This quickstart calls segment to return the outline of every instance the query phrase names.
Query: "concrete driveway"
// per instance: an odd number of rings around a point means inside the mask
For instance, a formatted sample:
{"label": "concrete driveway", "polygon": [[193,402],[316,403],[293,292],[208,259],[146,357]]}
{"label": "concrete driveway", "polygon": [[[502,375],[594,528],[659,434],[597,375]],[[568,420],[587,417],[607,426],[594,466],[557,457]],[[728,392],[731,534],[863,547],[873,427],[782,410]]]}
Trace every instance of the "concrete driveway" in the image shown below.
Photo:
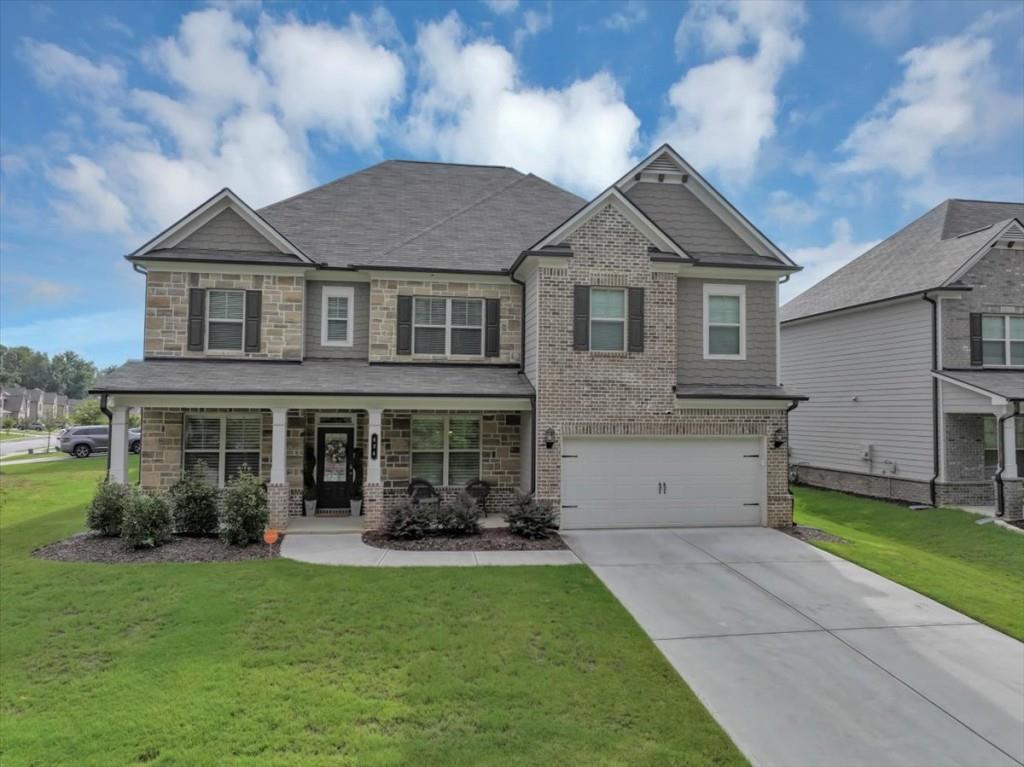
{"label": "concrete driveway", "polygon": [[777,531],[760,528],[678,530],[574,531],[562,536],[631,613],[753,764],[804,767],[964,765],[972,767],[1024,764],[1024,645],[913,591]]}

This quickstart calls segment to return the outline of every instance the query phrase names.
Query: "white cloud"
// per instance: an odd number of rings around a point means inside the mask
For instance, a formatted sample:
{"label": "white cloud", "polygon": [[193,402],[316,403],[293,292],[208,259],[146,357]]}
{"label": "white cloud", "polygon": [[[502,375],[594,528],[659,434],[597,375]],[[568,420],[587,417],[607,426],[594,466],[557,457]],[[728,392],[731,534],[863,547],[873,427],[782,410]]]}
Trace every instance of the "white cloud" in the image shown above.
{"label": "white cloud", "polygon": [[676,33],[676,52],[684,56],[695,39],[707,53],[722,56],[712,62],[692,67],[669,90],[669,100],[673,113],[661,128],[659,141],[670,141],[683,155],[692,157],[701,168],[718,171],[736,182],[747,182],[756,169],[765,143],[775,135],[778,106],[776,91],[785,69],[799,59],[804,48],[797,31],[807,18],[802,4],[795,2],[744,1],[736,3],[712,2],[693,5],[683,18]]}
{"label": "white cloud", "polygon": [[91,93],[106,92],[121,85],[123,75],[119,68],[109,63],[96,64],[86,58],[70,52],[52,43],[41,43],[31,39],[24,39],[20,46],[20,53],[29,66],[36,80],[46,88],[66,87]]}
{"label": "white cloud", "polygon": [[516,62],[509,50],[491,40],[466,40],[466,30],[457,15],[451,12],[444,20],[422,27],[415,47],[420,60],[419,86],[413,97],[405,142],[416,151],[439,155],[443,160],[513,165],[588,194],[603,188],[632,165],[640,121],[623,100],[622,91],[612,76],[602,72],[559,89],[532,88],[521,82]]}
{"label": "white cloud", "polygon": [[803,271],[797,273],[780,287],[780,300],[785,303],[876,245],[878,241],[854,241],[850,222],[845,218],[840,218],[833,222],[833,241],[825,245],[786,249],[787,253],[794,262],[803,267]]}
{"label": "white cloud", "polygon": [[808,224],[816,220],[819,214],[817,208],[805,201],[784,190],[776,190],[770,193],[766,212],[773,218],[785,224],[800,226]]}
{"label": "white cloud", "polygon": [[127,206],[110,187],[110,181],[105,170],[88,158],[73,154],[68,157],[66,166],[50,170],[47,175],[52,182],[70,198],[58,200],[54,205],[64,217],[66,222],[75,228],[97,230],[107,232],[126,232],[129,228],[130,214]]}
{"label": "white cloud", "polygon": [[838,169],[855,173],[891,171],[905,178],[919,177],[930,172],[938,155],[949,150],[973,150],[999,136],[1011,125],[1020,126],[1023,120],[1020,100],[1001,92],[992,59],[993,45],[989,39],[961,36],[912,49],[900,58],[904,68],[903,78],[876,107],[873,113],[859,122],[839,147],[848,157]]}
{"label": "white cloud", "polygon": [[646,3],[641,0],[627,0],[620,9],[608,16],[604,21],[605,27],[622,31],[628,31],[647,20],[648,12]]}
{"label": "white cloud", "polygon": [[911,29],[913,18],[913,4],[908,0],[859,0],[843,5],[843,16],[864,32],[878,45],[891,45],[904,38]]}
{"label": "white cloud", "polygon": [[4,274],[3,286],[6,300],[21,303],[51,303],[66,299],[80,292],[80,287],[74,284],[56,281],[38,277],[28,274]]}
{"label": "white cloud", "polygon": [[520,0],[486,0],[487,7],[493,12],[500,15],[505,15],[513,12],[518,6]]}
{"label": "white cloud", "polygon": [[525,11],[522,20],[522,26],[516,30],[513,37],[514,43],[514,47],[518,50],[526,40],[550,28],[553,20],[550,4],[544,14],[532,9]]}

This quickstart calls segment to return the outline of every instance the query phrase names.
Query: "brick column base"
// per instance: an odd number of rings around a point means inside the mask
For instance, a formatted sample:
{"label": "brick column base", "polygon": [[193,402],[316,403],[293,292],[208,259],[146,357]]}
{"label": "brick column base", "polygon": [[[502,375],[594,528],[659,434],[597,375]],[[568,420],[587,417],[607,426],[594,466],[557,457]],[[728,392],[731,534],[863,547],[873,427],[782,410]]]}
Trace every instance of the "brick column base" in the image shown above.
{"label": "brick column base", "polygon": [[385,509],[383,488],[382,484],[365,484],[363,488],[363,503],[362,512],[365,519],[365,530],[379,530],[384,527]]}
{"label": "brick column base", "polygon": [[1009,520],[1019,520],[1024,518],[1024,479],[1003,479],[1004,519]]}
{"label": "brick column base", "polygon": [[287,529],[289,518],[290,497],[291,495],[289,486],[284,483],[269,483],[267,487],[267,497],[269,518],[267,527],[283,532]]}
{"label": "brick column base", "polygon": [[772,495],[768,497],[768,503],[767,526],[774,528],[785,528],[793,525],[793,509],[792,511],[793,500],[791,494]]}

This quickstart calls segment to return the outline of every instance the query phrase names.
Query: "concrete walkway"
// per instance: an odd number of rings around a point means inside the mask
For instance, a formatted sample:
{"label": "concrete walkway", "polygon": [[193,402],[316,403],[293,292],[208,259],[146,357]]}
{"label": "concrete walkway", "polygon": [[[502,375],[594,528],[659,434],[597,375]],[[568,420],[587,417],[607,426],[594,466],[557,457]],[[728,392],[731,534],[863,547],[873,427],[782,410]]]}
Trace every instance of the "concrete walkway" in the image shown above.
{"label": "concrete walkway", "polygon": [[289,534],[285,536],[281,549],[281,556],[295,560],[315,564],[349,566],[382,567],[425,566],[524,566],[580,564],[580,560],[569,550],[471,552],[473,551],[431,552],[387,550],[366,545],[359,534]]}
{"label": "concrete walkway", "polygon": [[620,600],[753,764],[796,767],[1024,765],[1024,645],[894,582],[781,533],[763,528],[728,529],[581,531],[562,534],[566,541]]}

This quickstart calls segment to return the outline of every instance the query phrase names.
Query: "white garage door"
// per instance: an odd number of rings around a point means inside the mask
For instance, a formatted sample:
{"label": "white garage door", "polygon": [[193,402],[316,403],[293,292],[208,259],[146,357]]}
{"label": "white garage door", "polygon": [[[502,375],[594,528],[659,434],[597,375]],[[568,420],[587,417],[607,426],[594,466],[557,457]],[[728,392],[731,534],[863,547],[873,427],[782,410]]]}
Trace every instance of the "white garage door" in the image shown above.
{"label": "white garage door", "polygon": [[744,525],[761,525],[766,483],[766,477],[761,440],[756,438],[691,438],[685,439],[565,438],[562,452],[562,528],[567,529],[633,527]]}

